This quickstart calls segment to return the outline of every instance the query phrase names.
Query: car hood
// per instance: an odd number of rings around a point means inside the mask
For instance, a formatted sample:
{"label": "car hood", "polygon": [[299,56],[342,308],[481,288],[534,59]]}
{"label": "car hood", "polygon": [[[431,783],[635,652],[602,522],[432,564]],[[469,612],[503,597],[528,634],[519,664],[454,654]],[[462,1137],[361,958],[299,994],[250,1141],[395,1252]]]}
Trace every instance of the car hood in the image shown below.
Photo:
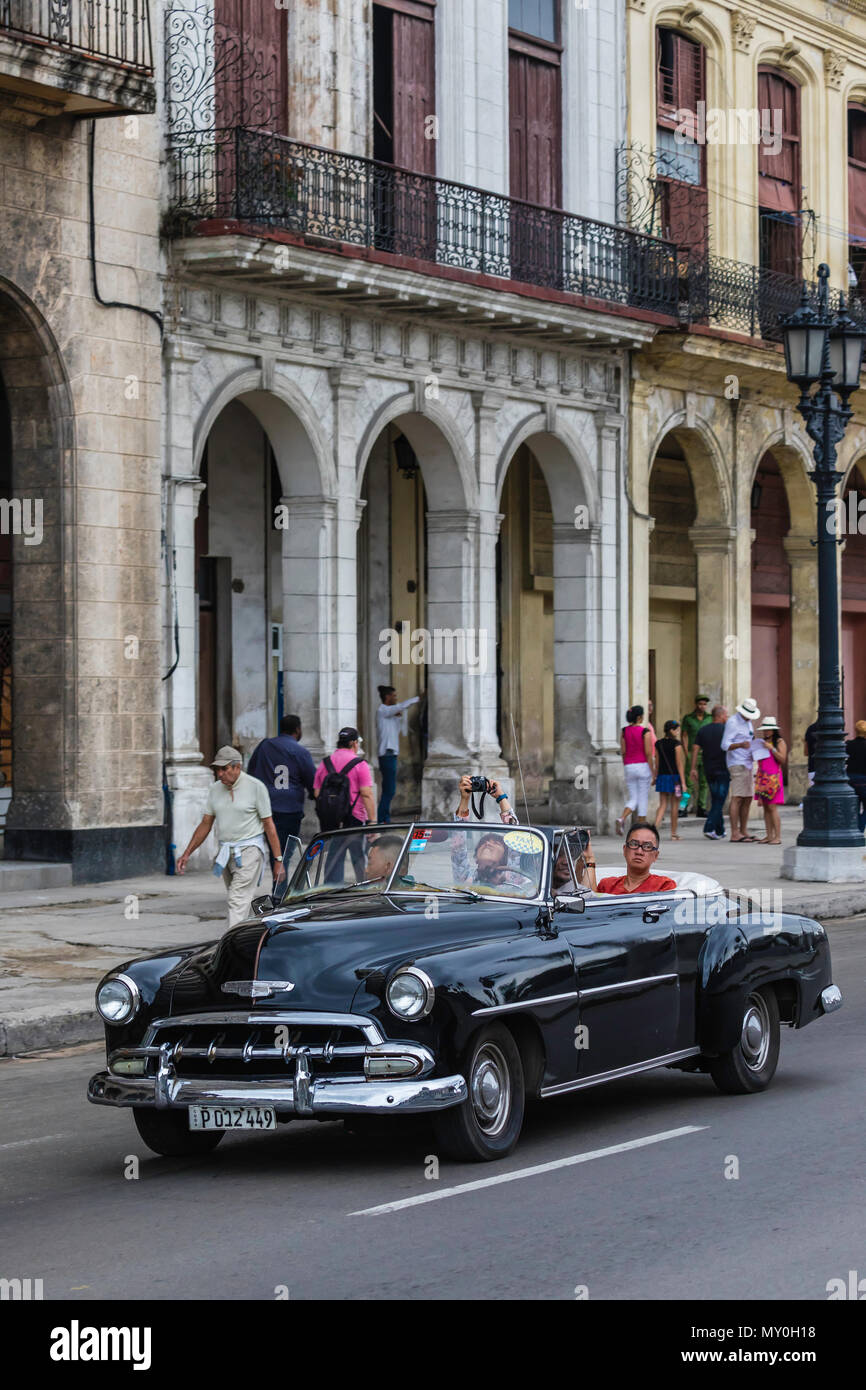
{"label": "car hood", "polygon": [[[175,1015],[197,1010],[254,1006],[258,1010],[305,1009],[348,1012],[359,986],[371,974],[439,952],[511,934],[535,919],[536,905],[470,903],[438,898],[438,917],[425,916],[425,899],[401,899],[372,895],[365,901],[347,904],[345,896],[317,904],[300,904],[281,914],[232,927],[219,941],[186,958],[173,973],[170,1012]],[[272,995],[261,998],[222,989],[224,983],[279,981]]]}

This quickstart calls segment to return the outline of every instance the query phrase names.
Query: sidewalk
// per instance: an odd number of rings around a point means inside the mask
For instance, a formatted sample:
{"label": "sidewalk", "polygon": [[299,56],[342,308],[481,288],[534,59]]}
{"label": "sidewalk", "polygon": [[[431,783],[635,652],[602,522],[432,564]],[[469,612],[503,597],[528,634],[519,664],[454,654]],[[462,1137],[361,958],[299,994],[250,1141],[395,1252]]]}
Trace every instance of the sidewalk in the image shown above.
{"label": "sidewalk", "polygon": [[[93,1004],[94,985],[106,971],[136,956],[180,945],[198,944],[218,937],[225,928],[225,893],[220,879],[198,872],[180,877],[152,876],[134,880],[0,894],[0,1056],[99,1039],[103,1029]],[[782,809],[782,847],[707,841],[702,834],[702,821],[690,817],[680,824],[681,842],[671,842],[666,825],[657,867],[700,871],[718,879],[726,889],[749,893],[777,892],[773,906],[826,920],[866,911],[866,883],[832,884],[794,882],[779,877],[783,847],[794,842],[803,822],[794,807]],[[600,870],[623,871],[622,840],[599,836],[593,843]],[[753,812],[749,830],[761,835],[762,818]]]}

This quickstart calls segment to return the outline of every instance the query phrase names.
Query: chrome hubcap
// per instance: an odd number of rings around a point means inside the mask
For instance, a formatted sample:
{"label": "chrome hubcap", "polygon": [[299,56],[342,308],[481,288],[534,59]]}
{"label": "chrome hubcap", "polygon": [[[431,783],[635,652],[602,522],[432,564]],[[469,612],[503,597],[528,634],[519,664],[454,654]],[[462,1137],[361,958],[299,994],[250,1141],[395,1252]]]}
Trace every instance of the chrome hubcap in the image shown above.
{"label": "chrome hubcap", "polygon": [[504,1056],[498,1047],[493,1044],[484,1044],[476,1054],[473,1066],[470,1089],[474,1114],[479,1127],[489,1136],[496,1136],[506,1126],[511,1106],[511,1086],[509,1070]]}
{"label": "chrome hubcap", "polygon": [[758,1071],[763,1067],[767,1059],[770,1045],[770,1025],[769,1014],[765,1000],[758,993],[749,996],[743,1022],[741,1038],[741,1049],[746,1064],[751,1070]]}

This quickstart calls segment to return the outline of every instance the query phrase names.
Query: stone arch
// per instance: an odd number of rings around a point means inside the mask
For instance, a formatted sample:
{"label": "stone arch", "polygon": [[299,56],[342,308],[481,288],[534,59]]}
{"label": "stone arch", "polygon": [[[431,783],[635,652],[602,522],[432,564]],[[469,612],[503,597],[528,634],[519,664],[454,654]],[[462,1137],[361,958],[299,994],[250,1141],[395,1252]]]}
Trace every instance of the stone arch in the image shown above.
{"label": "stone arch", "polygon": [[696,525],[732,525],[733,504],[730,481],[725,470],[721,447],[710,425],[698,416],[689,424],[685,411],[678,411],[668,417],[658,430],[649,451],[650,471],[665,437],[672,434],[684,452],[692,479],[697,507]]}
{"label": "stone arch", "polygon": [[794,434],[787,441],[785,431],[780,428],[771,432],[756,452],[748,477],[748,488],[752,487],[764,455],[768,452],[772,453],[778,464],[784,483],[790,516],[790,529],[792,534],[811,534],[815,525],[815,497],[814,488],[808,476],[808,470],[812,462],[808,450],[800,439]]}
{"label": "stone arch", "polygon": [[356,487],[359,498],[370,453],[383,430],[390,424],[396,424],[408,439],[418,459],[427,495],[429,510],[434,511],[464,507],[477,508],[477,486],[471,456],[464,439],[460,435],[454,418],[436,402],[424,400],[420,407],[415,391],[401,391],[383,404],[369,420],[362,434],[358,449]]}
{"label": "stone arch", "polygon": [[509,466],[520,445],[529,444],[544,474],[555,518],[562,522],[570,521],[576,504],[586,504],[591,520],[598,521],[600,500],[596,478],[583,446],[574,433],[559,423],[551,430],[545,413],[538,411],[527,417],[514,429],[501,450],[496,465],[495,491],[498,504]]}
{"label": "stone arch", "polygon": [[332,450],[309,402],[296,385],[277,373],[267,386],[261,369],[243,369],[224,379],[213,392],[201,409],[195,426],[193,452],[195,470],[199,471],[204,448],[210,431],[223,410],[231,401],[238,400],[255,415],[271,442],[285,495],[303,496],[334,495],[337,489],[336,472]]}
{"label": "stone arch", "polygon": [[[44,828],[67,829],[71,826],[71,804],[77,800],[74,739],[70,737],[75,715],[74,647],[69,640],[74,633],[75,580],[68,586],[63,572],[76,561],[66,538],[71,527],[75,476],[75,419],[72,395],[63,359],[53,334],[36,306],[13,284],[0,277],[0,370],[7,407],[11,444],[9,501],[30,502],[30,525],[40,517],[38,542],[29,541],[22,531],[11,536],[11,566],[20,578],[12,590],[11,625],[3,641],[9,652],[7,700],[11,699],[11,799],[6,820],[6,852],[9,857],[26,857],[39,844],[38,858],[46,858]],[[38,564],[39,583],[23,581],[24,570]]]}

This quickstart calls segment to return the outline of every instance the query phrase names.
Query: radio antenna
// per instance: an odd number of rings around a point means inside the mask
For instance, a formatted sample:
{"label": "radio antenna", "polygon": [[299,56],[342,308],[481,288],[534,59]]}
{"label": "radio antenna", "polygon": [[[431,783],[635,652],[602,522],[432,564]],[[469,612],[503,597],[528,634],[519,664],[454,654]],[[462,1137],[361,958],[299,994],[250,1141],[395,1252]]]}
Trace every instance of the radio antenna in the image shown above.
{"label": "radio antenna", "polygon": [[516,753],[526,816],[526,823],[530,825],[530,819],[524,781],[522,771],[519,748],[513,716],[510,711],[510,716],[513,740]]}

